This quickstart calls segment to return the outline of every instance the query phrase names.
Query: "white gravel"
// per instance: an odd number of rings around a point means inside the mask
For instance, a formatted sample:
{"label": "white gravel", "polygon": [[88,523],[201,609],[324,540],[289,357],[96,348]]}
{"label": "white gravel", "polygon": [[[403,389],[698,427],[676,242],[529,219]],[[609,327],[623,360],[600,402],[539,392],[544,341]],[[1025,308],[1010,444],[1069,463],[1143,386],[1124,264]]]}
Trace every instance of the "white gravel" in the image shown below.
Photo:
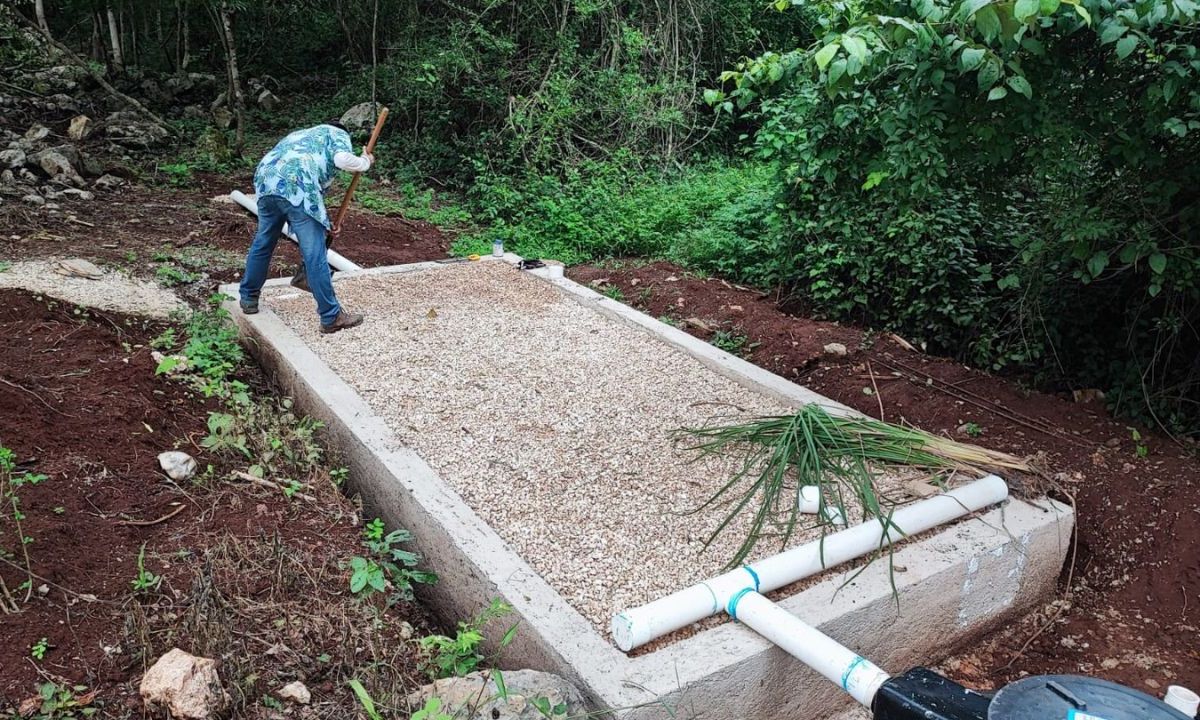
{"label": "white gravel", "polygon": [[61,275],[58,260],[16,261],[0,273],[0,288],[18,288],[51,296],[78,305],[129,314],[166,319],[172,312],[184,310],[185,306],[174,293],[153,283],[130,277],[117,271],[107,270],[98,279]]}
{"label": "white gravel", "polygon": [[[785,413],[787,408],[712,371],[679,350],[575,303],[547,284],[500,263],[456,264],[428,271],[343,279],[336,287],[344,307],[368,315],[362,327],[327,336],[318,334],[310,297],[280,290],[268,294],[265,302],[389,423],[401,442],[415,449],[464,500],[605,636],[612,613],[661,596],[717,573],[741,541],[738,527],[730,527],[705,553],[701,543],[726,514],[721,508],[688,515],[735,470],[733,462],[694,462],[674,445],[672,434],[680,427],[704,425],[720,414],[725,419]],[[763,555],[778,551],[777,544],[762,542]],[[817,532],[796,533],[795,543],[812,538]]]}

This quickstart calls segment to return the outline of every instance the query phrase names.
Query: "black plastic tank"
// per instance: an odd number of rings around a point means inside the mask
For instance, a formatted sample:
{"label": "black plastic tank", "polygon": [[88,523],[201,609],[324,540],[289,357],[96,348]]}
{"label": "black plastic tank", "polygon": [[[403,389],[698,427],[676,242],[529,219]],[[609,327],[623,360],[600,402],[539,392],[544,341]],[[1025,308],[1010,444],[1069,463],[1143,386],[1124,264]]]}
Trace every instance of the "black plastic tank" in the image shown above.
{"label": "black plastic tank", "polygon": [[1131,688],[1107,681],[1080,676],[1051,675],[1026,678],[1006,686],[995,694],[988,708],[987,720],[1193,720],[1186,715],[1154,697]]}

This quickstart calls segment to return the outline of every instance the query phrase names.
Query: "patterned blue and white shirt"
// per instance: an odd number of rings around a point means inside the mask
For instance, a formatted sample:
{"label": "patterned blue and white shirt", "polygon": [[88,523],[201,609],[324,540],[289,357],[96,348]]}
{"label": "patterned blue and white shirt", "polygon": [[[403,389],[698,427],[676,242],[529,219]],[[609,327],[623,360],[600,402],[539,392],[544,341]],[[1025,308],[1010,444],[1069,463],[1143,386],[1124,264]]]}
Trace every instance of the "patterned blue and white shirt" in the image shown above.
{"label": "patterned blue and white shirt", "polygon": [[352,153],[351,139],[347,131],[325,124],[295,131],[283,138],[258,164],[254,179],[255,188],[259,197],[272,195],[284,197],[294,206],[302,208],[306,214],[331,229],[331,224],[324,202],[324,197],[336,171],[334,155],[341,152]]}

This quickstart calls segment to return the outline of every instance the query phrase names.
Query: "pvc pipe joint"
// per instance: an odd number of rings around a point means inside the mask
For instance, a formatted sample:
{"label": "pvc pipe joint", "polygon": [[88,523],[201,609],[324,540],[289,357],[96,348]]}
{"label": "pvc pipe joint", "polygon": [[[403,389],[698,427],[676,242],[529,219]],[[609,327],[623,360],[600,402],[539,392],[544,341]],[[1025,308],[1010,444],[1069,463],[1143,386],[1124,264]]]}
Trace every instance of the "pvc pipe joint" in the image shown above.
{"label": "pvc pipe joint", "polygon": [[824,519],[833,524],[840,525],[847,525],[846,521],[839,507],[827,503],[822,509],[821,502],[821,494],[819,486],[801,486],[798,502],[798,512],[806,514],[821,514]]}
{"label": "pvc pipe joint", "polygon": [[722,611],[734,594],[749,586],[758,593],[767,593],[840,564],[866,555],[890,544],[1003,501],[1008,497],[1007,484],[997,476],[990,475],[972,483],[901,508],[892,514],[890,526],[876,519],[830,534],[821,539],[802,545],[676,592],[642,606],[625,610],[614,616],[611,626],[613,640],[622,651],[628,651]]}
{"label": "pvc pipe joint", "polygon": [[843,689],[862,705],[870,708],[874,697],[889,675],[876,665],[809,625],[756,592],[741,592],[729,601],[729,614]]}
{"label": "pvc pipe joint", "polygon": [[1200,695],[1185,687],[1177,685],[1172,685],[1168,687],[1164,697],[1164,702],[1174,708],[1191,718],[1196,718],[1198,710],[1200,712]]}

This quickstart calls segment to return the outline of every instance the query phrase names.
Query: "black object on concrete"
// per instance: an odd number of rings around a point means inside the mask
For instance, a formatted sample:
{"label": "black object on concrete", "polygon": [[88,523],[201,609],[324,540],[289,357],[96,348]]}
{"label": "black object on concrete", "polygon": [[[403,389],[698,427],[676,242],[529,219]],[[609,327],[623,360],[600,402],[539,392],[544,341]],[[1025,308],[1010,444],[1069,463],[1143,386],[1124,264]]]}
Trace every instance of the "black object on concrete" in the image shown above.
{"label": "black object on concrete", "polygon": [[1125,686],[1102,680],[1080,676],[1054,675],[1026,678],[1009,685],[997,692],[989,709],[988,720],[1192,720],[1157,698]]}
{"label": "black object on concrete", "polygon": [[[988,696],[968,689],[928,669],[917,667],[903,674],[889,678],[880,688],[874,699],[872,708],[875,720],[988,720],[988,707],[991,700]],[[1048,716],[1038,720],[1049,720]]]}
{"label": "black object on concrete", "polygon": [[875,720],[1193,720],[1163,701],[1134,689],[1103,680],[1071,675],[1036,676],[1012,683],[991,696],[968,689],[928,669],[918,667],[886,681],[875,696],[872,709]]}

